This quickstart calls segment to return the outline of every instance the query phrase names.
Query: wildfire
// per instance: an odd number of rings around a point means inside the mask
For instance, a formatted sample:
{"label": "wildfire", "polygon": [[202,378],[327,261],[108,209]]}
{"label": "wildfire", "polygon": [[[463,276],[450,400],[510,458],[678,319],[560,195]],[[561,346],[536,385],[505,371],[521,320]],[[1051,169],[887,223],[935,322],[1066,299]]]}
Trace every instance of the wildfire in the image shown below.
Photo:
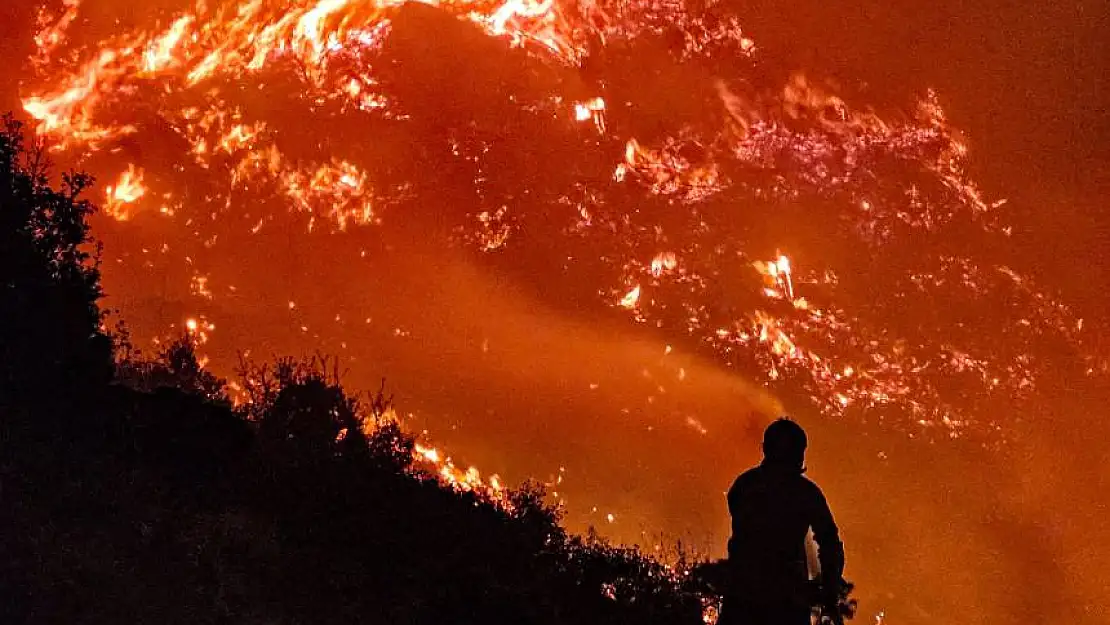
{"label": "wildfire", "polygon": [[476,493],[504,507],[509,507],[508,494],[496,473],[487,480],[483,479],[478,469],[472,466],[464,470],[457,467],[450,457],[445,456],[440,450],[423,444],[417,443],[413,451],[413,459],[418,465],[426,468],[444,484],[456,490]]}
{"label": "wildfire", "polygon": [[[451,242],[472,245],[492,262],[515,266],[523,254],[551,254],[542,265],[561,268],[552,275],[627,311],[636,320],[771,385],[799,385],[828,414],[873,411],[904,416],[901,422],[959,435],[984,405],[1027,397],[1052,365],[1053,345],[1069,345],[1093,375],[1108,370],[1087,339],[1092,333],[1061,304],[1005,265],[979,260],[979,241],[1006,236],[998,202],[988,202],[964,170],[967,147],[950,127],[934,93],[927,91],[912,114],[886,117],[800,73],[754,89],[746,65],[758,49],[724,5],[625,0],[396,1],[392,0],[195,0],[135,14],[140,26],[116,28],[109,36],[71,41],[70,31],[112,11],[91,0],[64,0],[56,12],[42,12],[31,63],[37,73],[22,102],[54,149],[106,169],[124,152],[134,163],[106,190],[105,213],[123,222],[149,197],[206,255],[262,231],[268,222],[341,236],[362,236],[359,229],[438,210]],[[436,54],[428,27],[464,42],[493,42],[474,59],[454,65],[454,52]],[[193,273],[186,287],[199,306],[216,298],[205,274]],[[692,66],[728,58],[713,80],[698,78]],[[474,485],[468,471],[439,467],[445,480]],[[676,92],[683,105],[665,111],[655,94]],[[974,321],[954,320],[951,310],[984,310]],[[509,243],[519,232],[547,246],[517,246]],[[794,258],[774,251],[787,243]]]}

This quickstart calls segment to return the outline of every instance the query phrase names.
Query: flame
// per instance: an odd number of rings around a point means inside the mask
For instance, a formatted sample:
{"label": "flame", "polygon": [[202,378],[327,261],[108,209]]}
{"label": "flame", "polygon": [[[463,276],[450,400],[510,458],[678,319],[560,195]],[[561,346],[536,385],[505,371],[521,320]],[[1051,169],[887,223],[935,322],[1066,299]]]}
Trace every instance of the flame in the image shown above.
{"label": "flame", "polygon": [[440,482],[449,487],[459,491],[474,492],[504,507],[509,507],[508,492],[504,487],[499,476],[492,474],[487,481],[482,478],[479,470],[472,466],[464,470],[457,467],[452,460],[436,448],[418,442],[413,449],[413,458],[417,465],[428,469],[430,474],[435,475]]}
{"label": "flame", "polygon": [[66,40],[66,32],[77,16],[81,0],[63,0],[64,11],[53,23],[45,8],[41,6],[38,16],[39,31],[35,35],[34,40],[37,51],[36,58],[40,60],[49,58]]}
{"label": "flame", "polygon": [[634,309],[638,305],[641,293],[641,287],[637,285],[629,291],[620,299],[619,304],[622,307],[628,309]]}
{"label": "flame", "polygon": [[776,260],[765,262],[756,261],[752,263],[753,267],[766,278],[767,287],[764,293],[771,297],[785,297],[794,302],[796,306],[805,307],[804,300],[795,300],[790,260],[786,255],[780,255]]}
{"label": "flame", "polygon": [[[370,2],[347,0],[302,1],[290,6],[276,0],[250,0],[213,8],[203,0],[198,0],[193,8],[159,32],[124,35],[61,82],[60,88],[24,99],[24,109],[40,122],[39,132],[87,145],[135,132],[135,127],[104,125],[97,120],[97,107],[112,96],[129,77],[149,77],[169,70],[184,76],[184,87],[193,87],[220,77],[261,71],[278,58],[293,57],[305,70],[306,75],[317,87],[328,87],[330,66],[342,52],[377,47],[388,30],[389,14],[403,3],[398,0],[377,0]],[[478,9],[479,2],[453,2],[440,5],[444,10],[454,11],[483,26],[492,35],[506,38],[519,47],[533,41],[569,63],[581,56],[580,45],[572,41],[564,19],[554,1],[511,0],[486,13]],[[48,66],[65,39],[65,33],[80,11],[81,0],[65,0],[65,12],[51,24],[46,14],[40,15],[41,28],[35,37],[39,65]],[[363,83],[351,78],[340,89],[357,98],[363,90]],[[427,0],[426,4],[439,5],[438,0]]]}
{"label": "flame", "polygon": [[211,300],[214,296],[208,285],[209,276],[198,275],[194,275],[191,280],[190,289],[193,295],[206,299]]}
{"label": "flame", "polygon": [[285,193],[297,206],[310,215],[321,208],[340,231],[346,229],[351,222],[363,225],[373,223],[374,215],[367,174],[351,163],[337,160],[329,164],[321,165],[309,173],[294,171],[285,173],[282,178]]}
{"label": "flame", "polygon": [[187,335],[192,338],[196,345],[204,345],[209,341],[211,333],[215,331],[216,326],[203,316],[188,317],[184,322],[184,327]]}
{"label": "flame", "polygon": [[130,218],[132,205],[139,201],[147,193],[143,183],[144,172],[133,165],[129,165],[127,170],[120,176],[116,184],[106,188],[106,198],[104,209],[108,215],[119,221],[126,221]]}
{"label": "flame", "polygon": [[143,73],[150,75],[173,68],[178,60],[174,53],[178,46],[185,38],[194,22],[194,18],[188,14],[177,19],[166,32],[150,41],[146,46],[143,55]]}
{"label": "flame", "polygon": [[[403,74],[385,53],[406,9],[400,0],[181,0],[177,10],[150,14],[143,26],[123,27],[89,45],[69,38],[93,0],[63,0],[56,10],[40,12],[31,63],[36,74],[21,101],[54,151],[107,168],[123,153],[135,162],[106,191],[104,212],[122,222],[155,197],[159,211],[204,251],[259,232],[290,214],[310,233],[349,234],[387,221],[396,206],[436,205],[441,193],[466,204],[464,217],[450,223],[451,243],[470,244],[492,257],[522,253],[510,242],[520,231],[564,245],[557,262],[638,322],[678,336],[767,382],[802,384],[819,407],[837,416],[856,410],[898,411],[914,422],[956,433],[973,421],[967,415],[1000,396],[1027,398],[1050,366],[1039,345],[1049,336],[1074,347],[1093,376],[1110,368],[1089,344],[1096,330],[1076,320],[1070,310],[1008,267],[977,261],[974,244],[962,252],[923,252],[916,267],[881,262],[886,251],[926,240],[957,239],[969,230],[989,238],[1007,233],[995,209],[964,171],[968,149],[929,90],[911,114],[885,117],[818,81],[797,73],[756,89],[742,69],[695,85],[704,96],[698,110],[664,118],[649,86],[618,90],[591,59],[618,58],[647,40],[679,71],[704,61],[727,57],[729,67],[744,67],[759,50],[724,6],[629,0],[424,0],[417,3],[496,41],[508,58],[523,59],[539,86],[497,96],[522,116],[494,130],[482,127],[477,115],[438,126],[428,119],[460,114],[446,97],[418,116],[403,92],[426,77]],[[821,243],[791,245],[792,258],[757,243],[760,224],[812,206],[836,206],[838,225],[822,233],[843,249],[865,249],[868,257],[854,265],[822,257]],[[975,332],[945,324],[940,313],[897,331],[899,302],[977,302],[989,293],[1008,299],[1007,316]],[[217,298],[206,275],[190,270],[185,287],[198,304]],[[171,159],[133,148],[150,143],[181,151]],[[804,228],[823,215],[790,216],[791,227]],[[862,297],[877,279],[885,282],[880,296]],[[432,126],[436,136],[415,134]],[[999,330],[1007,341],[989,340]]]}
{"label": "flame", "polygon": [[683,148],[699,146],[695,139],[678,139],[668,138],[662,148],[654,150],[645,148],[635,138],[627,140],[624,161],[616,166],[613,178],[620,183],[631,176],[642,182],[655,194],[676,195],[688,202],[701,201],[723,189],[723,184],[715,164],[711,163],[698,164],[681,155]]}
{"label": "flame", "polygon": [[579,122],[591,121],[592,120],[598,132],[604,134],[606,131],[605,119],[604,115],[606,107],[604,99],[600,97],[596,97],[584,102],[579,102],[575,104],[575,119]]}
{"label": "flame", "polygon": [[668,272],[673,271],[677,266],[677,259],[674,253],[670,252],[661,252],[654,257],[651,262],[651,275],[657,278]]}

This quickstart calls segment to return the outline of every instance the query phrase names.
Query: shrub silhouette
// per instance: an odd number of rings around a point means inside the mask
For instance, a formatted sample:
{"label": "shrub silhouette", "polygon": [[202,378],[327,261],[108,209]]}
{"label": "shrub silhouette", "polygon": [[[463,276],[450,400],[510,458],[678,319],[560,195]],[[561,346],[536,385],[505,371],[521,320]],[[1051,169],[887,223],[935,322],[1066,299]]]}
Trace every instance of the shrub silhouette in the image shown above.
{"label": "shrub silhouette", "polygon": [[47,386],[64,383],[71,392],[90,385],[102,384],[111,373],[111,344],[100,329],[101,314],[96,302],[101,295],[96,258],[85,248],[90,243],[86,218],[95,208],[80,196],[93,181],[87,174],[63,173],[59,190],[49,186],[49,168],[41,146],[26,146],[21,124],[9,115],[3,117],[0,133],[0,315],[0,403],[35,394]]}
{"label": "shrub silhouette", "polygon": [[382,390],[365,399],[345,392],[335,363],[326,359],[243,367],[242,403],[235,409],[221,381],[200,366],[188,336],[168,346],[148,362],[124,344],[114,365],[111,340],[101,328],[99,277],[85,219],[94,208],[79,197],[92,180],[82,174],[63,175],[61,191],[50,188],[42,151],[25,144],[20,126],[8,117],[0,137],[0,486],[0,623],[394,623],[675,624],[700,622],[701,594],[693,581],[631,550],[568,534],[539,486],[526,484],[498,503],[478,493],[453,491],[412,463],[414,442],[391,417],[391,401]]}
{"label": "shrub silhouette", "polygon": [[231,403],[226,390],[226,382],[202,367],[196,353],[196,345],[193,338],[187,334],[164,346],[153,360],[143,359],[141,353],[130,345],[124,329],[117,341],[117,360],[115,370],[115,378],[117,382],[138,391],[151,392],[165,388],[173,388],[225,407],[230,407]]}

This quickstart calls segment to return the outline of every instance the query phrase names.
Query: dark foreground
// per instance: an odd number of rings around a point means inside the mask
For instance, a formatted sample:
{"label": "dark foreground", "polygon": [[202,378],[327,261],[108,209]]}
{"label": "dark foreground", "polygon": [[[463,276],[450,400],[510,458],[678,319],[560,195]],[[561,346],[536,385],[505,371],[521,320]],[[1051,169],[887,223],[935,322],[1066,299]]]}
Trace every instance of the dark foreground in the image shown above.
{"label": "dark foreground", "polygon": [[0,136],[0,474],[0,621],[6,623],[613,623],[700,623],[703,597],[690,579],[632,551],[567,534],[537,488],[526,485],[498,500],[449,488],[412,466],[413,440],[386,417],[388,401],[380,395],[362,400],[349,396],[325,364],[284,363],[245,371],[253,404],[233,409],[222,383],[198,366],[188,337],[148,360],[128,349],[125,332],[107,332],[99,306],[100,282],[85,220],[94,208],[79,196],[90,181],[77,174],[52,187],[38,152],[23,143],[21,128],[9,121]]}

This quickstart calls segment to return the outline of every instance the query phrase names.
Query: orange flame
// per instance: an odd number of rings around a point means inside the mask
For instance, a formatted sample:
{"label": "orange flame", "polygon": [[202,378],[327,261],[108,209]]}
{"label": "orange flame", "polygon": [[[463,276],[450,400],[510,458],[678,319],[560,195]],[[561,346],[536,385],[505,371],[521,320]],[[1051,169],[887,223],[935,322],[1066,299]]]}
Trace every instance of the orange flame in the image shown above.
{"label": "orange flame", "polygon": [[641,287],[638,284],[624,295],[619,302],[620,306],[627,309],[634,309],[638,305],[641,293]]}
{"label": "orange flame", "polygon": [[130,164],[127,170],[121,175],[115,185],[106,188],[106,201],[104,207],[106,214],[119,221],[126,221],[130,218],[132,206],[146,194],[146,189],[143,184],[143,171]]}

